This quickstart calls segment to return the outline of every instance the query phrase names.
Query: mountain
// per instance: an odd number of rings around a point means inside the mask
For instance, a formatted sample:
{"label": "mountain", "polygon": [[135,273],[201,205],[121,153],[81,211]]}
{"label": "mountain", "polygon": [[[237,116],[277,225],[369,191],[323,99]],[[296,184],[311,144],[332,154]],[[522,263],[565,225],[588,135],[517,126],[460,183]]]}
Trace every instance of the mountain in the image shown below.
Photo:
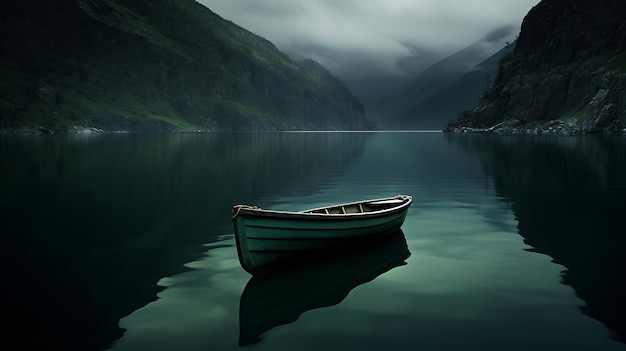
{"label": "mountain", "polygon": [[[481,93],[489,82],[496,74],[497,62],[509,46],[498,51],[497,47],[503,42],[503,37],[510,33],[511,28],[507,27],[497,30],[469,46],[449,56],[429,67],[418,75],[405,87],[389,95],[385,101],[372,111],[372,115],[378,116],[379,120],[386,120],[381,126],[387,129],[430,129],[434,128],[439,129],[447,123],[451,117],[476,103]],[[453,92],[455,95],[446,95]]]}
{"label": "mountain", "polygon": [[457,116],[460,111],[463,111],[475,105],[479,100],[481,94],[485,88],[489,86],[496,74],[499,62],[511,48],[505,47],[489,58],[462,75],[460,79],[441,88],[435,91],[395,119],[390,125],[393,129],[407,129],[440,130],[453,116]]}
{"label": "mountain", "polygon": [[314,130],[371,129],[375,126],[366,119],[363,106],[342,81],[312,60],[296,62],[281,52],[271,43],[220,17],[194,0],[62,0],[48,1],[26,0],[4,0],[0,12],[2,36],[0,40],[0,68],[3,78],[0,84],[0,129],[40,128],[46,130],[71,130],[77,128],[98,128],[108,130]]}
{"label": "mountain", "polygon": [[484,93],[477,107],[463,112],[459,119],[450,123],[444,130],[454,131],[469,128],[486,128],[493,127],[499,132],[530,133],[558,132],[563,133],[609,132],[623,132],[626,124],[626,0],[543,0],[530,11],[524,19],[515,50],[503,59],[493,85]]}

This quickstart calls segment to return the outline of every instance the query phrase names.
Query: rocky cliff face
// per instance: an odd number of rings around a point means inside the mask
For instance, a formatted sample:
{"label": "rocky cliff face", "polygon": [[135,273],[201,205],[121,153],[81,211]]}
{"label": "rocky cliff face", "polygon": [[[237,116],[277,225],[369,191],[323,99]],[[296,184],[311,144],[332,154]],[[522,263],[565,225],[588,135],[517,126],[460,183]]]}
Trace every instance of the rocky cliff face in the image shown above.
{"label": "rocky cliff face", "polygon": [[478,106],[462,113],[458,120],[449,124],[446,130],[463,130],[467,128],[492,128],[499,132],[533,133],[621,132],[626,126],[626,0],[543,0],[528,13],[523,22],[522,27],[514,52],[501,61],[498,74],[492,86],[484,93]]}
{"label": "rocky cliff face", "polygon": [[106,130],[317,130],[372,129],[375,125],[366,119],[363,106],[341,81],[313,61],[295,62],[275,48],[273,44],[220,17],[193,0],[58,0],[51,2],[32,0],[5,0],[0,15],[0,70],[3,78],[0,84],[0,129],[8,130],[38,126],[45,130],[59,130],[77,128],[100,128]]}

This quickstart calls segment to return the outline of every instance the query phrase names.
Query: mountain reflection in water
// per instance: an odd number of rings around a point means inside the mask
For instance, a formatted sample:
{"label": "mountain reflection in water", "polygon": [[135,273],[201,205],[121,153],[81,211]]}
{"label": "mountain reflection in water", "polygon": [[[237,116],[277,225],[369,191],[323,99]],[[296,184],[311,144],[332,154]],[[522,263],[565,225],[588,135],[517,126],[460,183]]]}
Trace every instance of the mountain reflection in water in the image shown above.
{"label": "mountain reflection in water", "polygon": [[[4,326],[0,346],[1,350],[50,349],[90,351],[237,350],[240,340],[256,350],[419,350],[624,350],[626,334],[626,138],[584,137],[580,138],[471,136],[439,133],[199,133],[144,135],[104,135],[0,136],[0,259],[3,269]],[[240,266],[237,258],[230,215],[234,203],[247,203],[278,210],[301,210],[354,198],[386,196],[398,193],[410,193],[415,199],[403,227],[411,255],[403,266],[407,245],[401,240],[378,259],[371,253],[333,265],[318,276],[303,267],[258,284],[270,295],[247,302],[257,285]]]}
{"label": "mountain reflection in water", "polygon": [[519,222],[519,233],[533,251],[549,255],[557,263],[565,266],[562,283],[571,286],[586,303],[581,309],[583,313],[604,323],[614,332],[613,338],[626,344],[626,216],[626,185],[626,140],[622,137],[562,137],[558,138],[542,137],[521,139],[471,135],[455,135],[449,137],[466,149],[477,153],[481,159],[486,175],[493,177],[495,189],[510,205]]}
{"label": "mountain reflection in water", "polygon": [[239,345],[242,346],[259,342],[262,334],[277,326],[295,322],[302,313],[314,309],[336,305],[343,301],[353,288],[373,280],[380,275],[396,267],[406,265],[405,261],[410,255],[403,231],[398,231],[390,236],[362,247],[328,257],[272,274],[252,277],[247,284],[240,298],[240,330]]}
{"label": "mountain reflection in water", "polygon": [[155,300],[162,289],[154,284],[162,277],[174,275],[185,270],[183,264],[203,250],[202,245],[233,228],[230,219],[231,203],[246,203],[252,199],[285,190],[304,181],[311,186],[296,189],[303,192],[314,192],[318,184],[335,175],[323,171],[343,172],[361,156],[366,140],[372,136],[366,133],[176,133],[172,134],[22,135],[0,135],[0,258],[3,280],[2,299],[10,302],[3,311],[4,319],[12,322],[3,329],[7,336],[0,343],[0,349],[41,349],[54,346],[64,350],[103,350],[125,333],[118,325],[119,319]]}

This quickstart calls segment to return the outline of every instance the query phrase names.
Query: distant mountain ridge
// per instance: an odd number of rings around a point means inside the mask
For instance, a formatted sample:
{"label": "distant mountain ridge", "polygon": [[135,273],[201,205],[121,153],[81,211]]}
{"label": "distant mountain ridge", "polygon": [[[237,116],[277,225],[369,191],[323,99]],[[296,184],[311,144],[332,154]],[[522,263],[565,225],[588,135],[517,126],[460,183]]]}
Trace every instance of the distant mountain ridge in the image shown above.
{"label": "distant mountain ridge", "polygon": [[194,0],[58,0],[52,1],[14,0],[5,1],[1,10],[0,67],[3,77],[0,87],[0,130],[40,127],[46,130],[69,130],[88,127],[110,130],[368,130],[376,127],[366,118],[363,106],[342,81],[313,61],[294,62],[269,42],[220,17]]}
{"label": "distant mountain ridge", "polygon": [[464,112],[461,117],[448,125],[445,130],[459,130],[465,128],[484,128],[497,127],[500,132],[531,133],[555,132],[570,133],[603,132],[623,132],[626,126],[626,0],[543,0],[530,11],[524,19],[515,51],[502,60],[494,83],[485,93],[477,106]]}
{"label": "distant mountain ridge", "polygon": [[[499,40],[494,40],[494,34],[490,34],[469,46],[439,61],[416,76],[410,83],[400,90],[390,95],[387,100],[371,113],[386,121],[381,127],[387,129],[434,129],[439,130],[451,119],[461,111],[477,103],[481,93],[495,76],[499,60],[510,47],[503,48],[494,53],[485,48],[487,42],[491,45]],[[511,29],[507,27],[493,32],[501,35],[501,31]]]}

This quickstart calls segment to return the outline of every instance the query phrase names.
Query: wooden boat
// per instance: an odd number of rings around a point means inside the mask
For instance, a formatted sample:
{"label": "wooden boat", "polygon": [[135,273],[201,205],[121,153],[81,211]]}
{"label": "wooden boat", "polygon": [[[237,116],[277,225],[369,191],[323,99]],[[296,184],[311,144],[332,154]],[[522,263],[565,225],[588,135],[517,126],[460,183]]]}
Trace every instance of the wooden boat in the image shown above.
{"label": "wooden boat", "polygon": [[340,250],[346,247],[358,245],[398,230],[403,223],[412,200],[410,195],[398,195],[394,197],[375,199],[329,206],[294,212],[267,210],[247,205],[237,205],[233,207],[233,220],[238,255],[241,266],[249,273],[255,275],[278,269],[282,266],[309,260],[321,254],[325,250]]}
{"label": "wooden boat", "polygon": [[355,287],[369,282],[394,268],[406,265],[407,258],[411,255],[403,231],[398,230],[358,248],[348,248],[323,260],[313,261],[272,274],[251,277],[240,297],[239,322],[240,326],[239,346],[243,346],[259,342],[263,334],[275,327],[295,322],[302,314],[310,310],[336,305],[342,302]]}

